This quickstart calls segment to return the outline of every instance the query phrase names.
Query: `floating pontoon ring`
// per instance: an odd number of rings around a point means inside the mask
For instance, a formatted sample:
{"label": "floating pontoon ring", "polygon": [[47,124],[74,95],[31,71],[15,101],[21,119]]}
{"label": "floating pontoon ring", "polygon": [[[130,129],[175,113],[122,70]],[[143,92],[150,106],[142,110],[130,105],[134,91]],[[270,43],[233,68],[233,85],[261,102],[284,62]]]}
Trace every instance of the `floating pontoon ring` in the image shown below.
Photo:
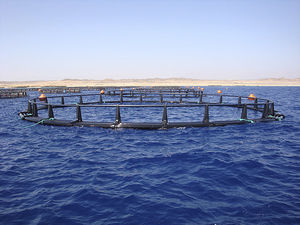
{"label": "floating pontoon ring", "polygon": [[[219,126],[260,122],[279,121],[285,117],[274,109],[274,102],[268,100],[255,97],[254,102],[248,100],[248,96],[246,97],[232,95],[216,94],[209,94],[203,93],[203,89],[173,88],[123,88],[119,89],[115,88],[106,88],[101,92],[78,95],[47,96],[47,101],[39,101],[39,98],[35,98],[28,101],[28,107],[27,111],[18,113],[22,119],[44,125],[61,126],[81,126],[111,128],[128,128],[151,129],[183,127],[200,127]],[[144,122],[142,117],[142,122],[128,122],[121,120],[121,110],[129,109],[138,110],[146,110],[146,108],[160,108],[162,113],[160,122]],[[109,122],[89,121],[83,119],[82,110],[87,108],[97,110],[96,114],[101,116],[104,109],[115,109],[115,120]],[[169,120],[168,110],[178,110],[183,107],[190,109],[196,109],[197,117],[194,121],[173,121]],[[217,108],[219,117],[223,115],[222,111],[225,107],[238,110],[239,118],[233,119],[223,118],[220,120],[211,120],[211,110]],[[66,119],[59,119],[55,117],[55,110],[60,109],[65,110],[72,107],[74,111],[74,120]],[[86,99],[90,97],[98,101],[83,101],[83,97]],[[39,116],[44,109],[47,116]],[[65,103],[67,97],[71,104]],[[248,111],[254,112],[250,117]],[[188,118],[188,115],[183,118]]]}

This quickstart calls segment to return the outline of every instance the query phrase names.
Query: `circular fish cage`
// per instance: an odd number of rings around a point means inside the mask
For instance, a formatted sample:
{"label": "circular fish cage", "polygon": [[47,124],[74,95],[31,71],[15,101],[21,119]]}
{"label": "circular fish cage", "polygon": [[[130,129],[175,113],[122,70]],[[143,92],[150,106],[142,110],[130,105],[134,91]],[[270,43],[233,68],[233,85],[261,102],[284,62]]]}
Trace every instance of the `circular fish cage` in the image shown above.
{"label": "circular fish cage", "polygon": [[249,97],[223,94],[219,91],[215,94],[204,93],[203,89],[176,88],[172,88],[106,88],[96,93],[90,93],[75,95],[44,96],[28,100],[28,110],[18,114],[22,119],[39,124],[55,126],[80,126],[110,128],[125,128],[148,129],[172,128],[187,127],[200,127],[221,126],[260,122],[279,121],[285,117],[274,109],[274,102],[266,99],[256,98],[252,93]]}

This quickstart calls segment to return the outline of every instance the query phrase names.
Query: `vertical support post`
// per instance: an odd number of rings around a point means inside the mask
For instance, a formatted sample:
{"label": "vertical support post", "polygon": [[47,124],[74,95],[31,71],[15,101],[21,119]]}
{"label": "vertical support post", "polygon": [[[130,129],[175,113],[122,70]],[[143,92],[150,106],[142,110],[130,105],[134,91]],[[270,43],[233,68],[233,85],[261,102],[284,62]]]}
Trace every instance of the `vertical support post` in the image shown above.
{"label": "vertical support post", "polygon": [[61,100],[61,104],[64,104],[64,97],[62,95]]}
{"label": "vertical support post", "polygon": [[30,102],[28,100],[28,106],[27,113],[32,113],[32,106]]}
{"label": "vertical support post", "polygon": [[239,96],[238,101],[239,106],[242,102],[241,96]]}
{"label": "vertical support post", "polygon": [[205,105],[205,110],[204,114],[203,123],[209,123],[209,105]]}
{"label": "vertical support post", "polygon": [[199,103],[202,103],[203,101],[203,93],[201,91],[199,99]]}
{"label": "vertical support post", "polygon": [[254,110],[255,108],[257,111],[258,107],[258,100],[259,99],[255,98]]}
{"label": "vertical support post", "polygon": [[274,111],[275,113],[274,106],[274,102],[272,102],[271,104],[270,102],[269,109],[269,113],[267,114],[274,116]]}
{"label": "vertical support post", "polygon": [[141,93],[140,96],[140,102],[143,102],[143,98]]}
{"label": "vertical support post", "polygon": [[103,100],[101,92],[99,98],[99,103],[103,103]]}
{"label": "vertical support post", "polygon": [[164,95],[160,94],[160,103],[164,102],[163,101],[163,96]]}
{"label": "vertical support post", "polygon": [[168,122],[167,111],[167,107],[165,103],[164,107],[162,119],[162,123],[163,127],[167,126]]}
{"label": "vertical support post", "polygon": [[45,103],[48,103],[48,98],[46,96],[45,101]]}
{"label": "vertical support post", "polygon": [[269,109],[269,105],[270,104],[266,103],[264,105],[263,114],[262,112],[262,117],[263,119],[268,117]]}
{"label": "vertical support post", "polygon": [[121,123],[120,108],[118,104],[116,107],[116,111],[115,124],[120,124]]}
{"label": "vertical support post", "polygon": [[76,110],[77,122],[82,122],[82,120],[81,107],[78,105],[77,104]]}
{"label": "vertical support post", "polygon": [[242,109],[241,118],[242,119],[247,119],[247,106],[248,105],[244,104]]}
{"label": "vertical support post", "polygon": [[53,108],[51,104],[49,104],[48,107],[48,118],[54,118]]}
{"label": "vertical support post", "polygon": [[37,103],[34,102],[33,105],[33,115],[34,117],[38,117]]}
{"label": "vertical support post", "polygon": [[120,94],[120,103],[123,103],[123,91],[121,91]]}
{"label": "vertical support post", "polygon": [[182,103],[182,94],[180,94],[180,97],[179,102]]}
{"label": "vertical support post", "polygon": [[221,104],[223,99],[222,95],[220,95],[219,103]]}

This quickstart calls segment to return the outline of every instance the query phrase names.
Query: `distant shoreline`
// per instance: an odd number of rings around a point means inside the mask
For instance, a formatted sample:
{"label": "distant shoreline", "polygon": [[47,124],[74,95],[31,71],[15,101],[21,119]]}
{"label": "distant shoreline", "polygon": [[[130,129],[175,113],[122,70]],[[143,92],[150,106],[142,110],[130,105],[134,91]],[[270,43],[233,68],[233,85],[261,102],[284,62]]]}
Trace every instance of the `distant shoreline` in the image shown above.
{"label": "distant shoreline", "polygon": [[268,79],[252,80],[202,80],[183,78],[169,78],[165,79],[155,78],[153,79],[126,79],[114,80],[110,79],[100,80],[70,79],[51,81],[0,81],[0,88],[10,88],[33,87],[81,87],[110,86],[114,87],[137,86],[300,86],[300,78],[293,79],[279,78]]}

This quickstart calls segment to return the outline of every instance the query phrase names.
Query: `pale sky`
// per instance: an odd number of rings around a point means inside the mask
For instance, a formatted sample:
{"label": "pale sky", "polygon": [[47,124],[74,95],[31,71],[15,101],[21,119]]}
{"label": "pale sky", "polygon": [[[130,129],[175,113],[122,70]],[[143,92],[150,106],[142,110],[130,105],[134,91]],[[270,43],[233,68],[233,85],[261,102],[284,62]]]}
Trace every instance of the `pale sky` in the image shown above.
{"label": "pale sky", "polygon": [[58,80],[70,78],[81,79],[107,79],[169,77],[181,77],[203,79],[255,79],[275,77],[300,78],[300,0],[172,0],[0,0],[0,80]]}

